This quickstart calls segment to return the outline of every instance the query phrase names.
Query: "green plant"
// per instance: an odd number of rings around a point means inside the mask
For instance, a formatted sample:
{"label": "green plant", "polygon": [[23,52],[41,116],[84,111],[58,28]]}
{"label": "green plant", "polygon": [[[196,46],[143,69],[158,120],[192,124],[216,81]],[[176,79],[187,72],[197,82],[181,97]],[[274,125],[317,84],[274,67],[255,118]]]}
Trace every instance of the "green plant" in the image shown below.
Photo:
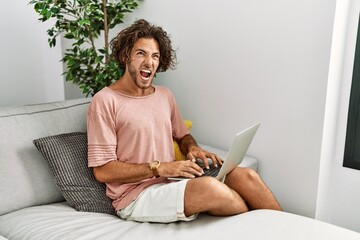
{"label": "green plant", "polygon": [[[67,69],[64,73],[66,81],[70,81],[78,85],[86,96],[93,95],[104,87],[119,79],[123,73],[119,68],[117,62],[110,57],[108,46],[109,42],[108,38],[109,30],[123,22],[124,14],[131,12],[139,6],[136,0],[114,0],[110,1],[104,0],[31,0],[30,3],[34,5],[34,9],[40,16],[39,20],[43,22],[47,21],[51,19],[55,19],[54,24],[51,28],[47,30],[49,47],[55,47],[57,37],[61,35],[65,38],[73,41],[71,48],[65,50],[64,56],[61,61],[66,64]],[[96,47],[95,41],[101,34],[103,32],[104,40],[104,46],[100,48]]]}

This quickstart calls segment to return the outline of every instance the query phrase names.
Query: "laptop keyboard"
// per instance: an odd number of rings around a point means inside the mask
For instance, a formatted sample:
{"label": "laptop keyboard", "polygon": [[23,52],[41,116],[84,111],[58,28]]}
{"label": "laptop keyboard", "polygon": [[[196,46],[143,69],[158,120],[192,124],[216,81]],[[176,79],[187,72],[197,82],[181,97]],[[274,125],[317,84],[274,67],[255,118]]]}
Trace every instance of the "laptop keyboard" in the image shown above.
{"label": "laptop keyboard", "polygon": [[204,172],[205,173],[201,176],[207,176],[216,177],[218,174],[221,168],[221,166],[216,167],[212,164],[210,164],[209,167],[209,169],[207,169],[204,167],[202,168]]}

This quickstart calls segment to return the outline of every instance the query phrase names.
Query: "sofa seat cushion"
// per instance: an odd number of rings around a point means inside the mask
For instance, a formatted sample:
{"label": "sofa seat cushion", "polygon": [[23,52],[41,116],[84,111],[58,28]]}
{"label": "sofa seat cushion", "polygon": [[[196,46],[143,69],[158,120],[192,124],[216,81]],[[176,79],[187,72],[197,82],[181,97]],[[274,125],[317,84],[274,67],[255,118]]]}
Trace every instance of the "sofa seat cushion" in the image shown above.
{"label": "sofa seat cushion", "polygon": [[29,240],[48,239],[58,240],[69,239],[99,240],[118,239],[154,239],[158,240],[197,239],[217,240],[222,239],[235,239],[260,240],[267,239],[286,240],[290,239],[295,240],[313,239],[326,240],[337,240],[341,239],[354,240],[359,240],[360,234],[355,232],[316,220],[288,213],[270,210],[258,210],[230,217],[213,217],[206,214],[200,214],[196,220],[191,222],[180,222],[167,224],[147,223],[141,223],[123,220],[115,216],[101,213],[78,212],[66,203],[66,202],[27,208],[0,216],[0,235],[10,239],[25,239]]}

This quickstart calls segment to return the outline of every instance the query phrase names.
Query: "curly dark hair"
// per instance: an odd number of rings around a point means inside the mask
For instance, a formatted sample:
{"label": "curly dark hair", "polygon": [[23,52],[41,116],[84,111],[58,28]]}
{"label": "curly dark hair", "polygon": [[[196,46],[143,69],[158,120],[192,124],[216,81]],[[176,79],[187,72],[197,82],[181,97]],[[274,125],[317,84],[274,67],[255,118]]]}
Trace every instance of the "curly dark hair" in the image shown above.
{"label": "curly dark hair", "polygon": [[164,72],[168,69],[171,68],[171,69],[175,68],[176,62],[176,56],[175,51],[172,47],[170,37],[162,28],[151,24],[143,19],[135,21],[130,27],[124,29],[114,38],[110,41],[111,56],[115,58],[118,62],[120,68],[125,69],[127,62],[130,58],[131,51],[138,39],[143,38],[152,38],[156,40],[159,46],[160,54],[159,64],[157,72]]}

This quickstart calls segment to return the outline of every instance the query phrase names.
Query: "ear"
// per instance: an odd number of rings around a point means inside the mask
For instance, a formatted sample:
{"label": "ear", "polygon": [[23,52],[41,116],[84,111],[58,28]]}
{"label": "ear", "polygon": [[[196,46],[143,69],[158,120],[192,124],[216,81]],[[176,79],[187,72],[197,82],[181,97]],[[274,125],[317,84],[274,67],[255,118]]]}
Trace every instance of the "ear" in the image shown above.
{"label": "ear", "polygon": [[127,55],[123,56],[122,57],[120,60],[123,64],[124,62],[124,65],[127,65],[130,61],[130,57]]}

